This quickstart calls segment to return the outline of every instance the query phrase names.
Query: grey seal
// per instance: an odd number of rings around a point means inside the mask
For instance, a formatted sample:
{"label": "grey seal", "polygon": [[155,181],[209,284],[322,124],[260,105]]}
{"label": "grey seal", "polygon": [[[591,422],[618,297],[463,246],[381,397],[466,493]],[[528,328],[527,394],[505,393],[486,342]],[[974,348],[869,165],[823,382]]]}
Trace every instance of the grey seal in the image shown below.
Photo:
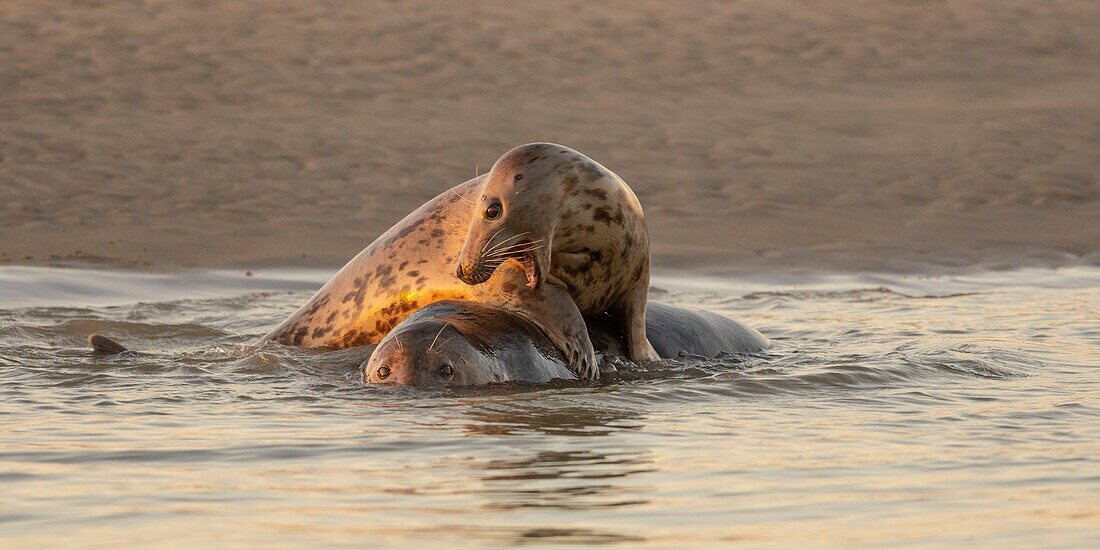
{"label": "grey seal", "polygon": [[[465,386],[514,381],[545,382],[555,379],[577,379],[562,353],[538,327],[506,309],[482,303],[463,301],[441,301],[422,308],[393,329],[375,349],[363,368],[364,381],[369,383],[407,385],[420,387]],[[751,353],[763,350],[771,344],[757,331],[733,320],[711,312],[693,310],[650,302],[646,320],[649,337],[655,350],[664,358],[674,358],[683,353],[711,357],[723,352]],[[624,355],[626,347],[616,322],[604,315],[589,319],[590,338],[601,351],[614,355]]]}

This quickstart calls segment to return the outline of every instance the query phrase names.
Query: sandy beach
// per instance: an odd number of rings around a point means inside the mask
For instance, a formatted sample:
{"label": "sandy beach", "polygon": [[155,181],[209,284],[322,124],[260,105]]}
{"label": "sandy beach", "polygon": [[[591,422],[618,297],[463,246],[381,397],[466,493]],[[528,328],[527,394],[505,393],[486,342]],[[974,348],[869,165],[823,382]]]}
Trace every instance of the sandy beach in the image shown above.
{"label": "sandy beach", "polygon": [[1100,264],[1100,5],[1092,2],[761,2],[584,2],[514,3],[386,2],[4,2],[0,12],[0,262],[11,264],[85,263],[146,269],[279,265],[338,266],[423,201],[489,167],[501,153],[520,143],[546,140],[574,146],[619,173],[635,190],[647,209],[656,265],[713,271],[787,269],[938,271],[974,267]]}

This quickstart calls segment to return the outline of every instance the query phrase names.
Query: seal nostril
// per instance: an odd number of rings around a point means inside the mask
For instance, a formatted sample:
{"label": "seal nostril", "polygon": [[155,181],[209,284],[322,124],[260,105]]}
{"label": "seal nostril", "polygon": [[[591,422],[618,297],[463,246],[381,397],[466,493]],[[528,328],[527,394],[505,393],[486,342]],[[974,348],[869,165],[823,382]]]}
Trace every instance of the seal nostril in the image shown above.
{"label": "seal nostril", "polygon": [[446,377],[450,377],[454,375],[454,370],[452,366],[448,364],[440,366],[439,371],[440,375]]}
{"label": "seal nostril", "polygon": [[385,379],[390,375],[391,371],[390,367],[383,366],[376,369],[376,374],[379,379]]}

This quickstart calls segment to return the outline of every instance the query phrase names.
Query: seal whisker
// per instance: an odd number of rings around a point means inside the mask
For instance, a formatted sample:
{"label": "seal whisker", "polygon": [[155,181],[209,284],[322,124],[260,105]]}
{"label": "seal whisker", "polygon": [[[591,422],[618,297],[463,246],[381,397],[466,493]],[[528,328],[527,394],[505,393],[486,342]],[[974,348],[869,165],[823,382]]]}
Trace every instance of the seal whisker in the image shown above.
{"label": "seal whisker", "polygon": [[532,247],[542,247],[546,246],[537,241],[535,242],[528,242],[516,244],[486,253],[483,257],[492,257],[495,255],[506,254],[517,249]]}
{"label": "seal whisker", "polygon": [[498,251],[484,257],[486,259],[490,259],[502,257],[507,257],[523,253],[539,250],[545,248],[545,244],[532,246],[527,244],[526,247],[518,247],[514,249]]}
{"label": "seal whisker", "polygon": [[493,236],[484,243],[480,253],[484,254],[486,251],[486,249],[489,245],[505,228],[501,227],[497,232],[493,234]]}
{"label": "seal whisker", "polygon": [[433,340],[431,344],[428,349],[429,352],[433,349],[436,342],[443,331],[449,326],[449,322],[446,322],[437,334]]}
{"label": "seal whisker", "polygon": [[[504,240],[490,248],[487,251],[483,250],[483,254],[489,253],[508,242],[514,240],[530,233],[529,230],[528,232],[524,232]],[[497,237],[495,233],[493,238]]]}
{"label": "seal whisker", "polygon": [[506,243],[521,237],[530,233],[530,231],[526,231],[521,233],[520,233],[506,239],[494,246],[500,246]]}
{"label": "seal whisker", "polygon": [[[537,247],[533,249],[529,249],[519,250],[496,256],[490,259],[490,261],[500,263],[508,259],[514,258],[518,258],[523,255],[532,252],[539,250]],[[484,264],[488,266],[488,263]]]}
{"label": "seal whisker", "polygon": [[464,201],[472,206],[476,206],[476,204],[471,200],[465,197],[464,197],[460,194],[453,188],[452,187],[449,191],[455,196],[460,199]]}
{"label": "seal whisker", "polygon": [[533,241],[526,241],[513,244],[506,246],[500,246],[504,244],[502,243],[494,247],[494,248],[487,251],[487,254],[498,250],[511,248],[533,244],[543,243],[546,240],[542,239]]}

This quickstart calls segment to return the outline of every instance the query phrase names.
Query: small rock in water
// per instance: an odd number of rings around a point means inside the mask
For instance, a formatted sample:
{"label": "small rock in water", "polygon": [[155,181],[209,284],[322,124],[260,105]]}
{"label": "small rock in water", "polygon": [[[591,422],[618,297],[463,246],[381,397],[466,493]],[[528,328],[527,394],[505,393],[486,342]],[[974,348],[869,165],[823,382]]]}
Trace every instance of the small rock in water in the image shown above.
{"label": "small rock in water", "polygon": [[104,336],[97,334],[90,334],[88,337],[88,341],[94,351],[94,352],[106,354],[116,354],[128,351],[124,346]]}
{"label": "small rock in water", "polygon": [[245,276],[249,277],[253,276],[253,274],[251,270],[246,270],[244,274],[245,274]]}

